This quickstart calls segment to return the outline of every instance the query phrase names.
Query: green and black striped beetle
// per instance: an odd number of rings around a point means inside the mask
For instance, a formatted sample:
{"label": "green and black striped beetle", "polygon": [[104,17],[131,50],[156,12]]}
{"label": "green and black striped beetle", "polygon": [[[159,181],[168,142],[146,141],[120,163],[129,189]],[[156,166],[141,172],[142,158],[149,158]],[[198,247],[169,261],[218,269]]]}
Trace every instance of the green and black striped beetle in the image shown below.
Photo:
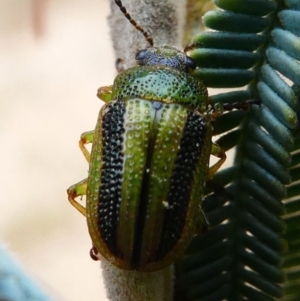
{"label": "green and black striped beetle", "polygon": [[[136,56],[137,66],[120,72],[115,79],[112,86],[100,88],[98,96],[107,103],[101,108],[95,130],[81,135],[80,147],[89,164],[89,173],[88,178],[68,188],[69,201],[86,217],[89,231],[93,245],[91,252],[92,259],[98,258],[99,253],[111,263],[121,269],[143,271],[153,271],[161,269],[173,263],[185,250],[193,237],[208,225],[201,207],[201,200],[206,181],[220,168],[226,157],[224,151],[212,142],[212,131],[211,120],[218,115],[210,106],[206,86],[190,74],[196,68],[194,61],[183,52],[170,47],[150,47],[138,52]],[[86,194],[86,208],[79,204],[75,198]],[[153,42],[150,36],[134,22],[135,27],[143,33],[151,46]],[[218,162],[209,168],[210,154],[219,157]],[[132,20],[120,1],[115,1],[127,18]],[[84,145],[88,143],[92,143],[91,155]]]}

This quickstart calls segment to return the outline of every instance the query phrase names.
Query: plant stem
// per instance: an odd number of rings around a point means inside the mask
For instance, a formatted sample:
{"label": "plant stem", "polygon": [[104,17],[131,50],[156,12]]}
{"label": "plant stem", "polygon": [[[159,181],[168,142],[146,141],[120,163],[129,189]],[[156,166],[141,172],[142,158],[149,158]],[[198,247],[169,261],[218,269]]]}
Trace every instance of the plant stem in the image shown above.
{"label": "plant stem", "polygon": [[116,301],[171,301],[173,293],[173,265],[156,272],[146,273],[134,271],[128,271],[117,268],[104,259],[101,259],[101,265],[105,284],[107,292],[107,296],[109,300]]}
{"label": "plant stem", "polygon": [[[104,259],[102,259],[101,263],[105,285],[106,285],[108,298],[113,301],[171,301],[173,293],[173,265],[162,270],[156,272],[148,273],[121,270],[113,266]],[[182,45],[183,35],[182,31],[184,27],[186,9],[186,0],[164,0],[160,1],[154,0],[123,0],[122,2],[128,12],[135,21],[139,25],[153,38],[155,47],[167,45],[181,49]],[[126,68],[134,66],[136,52],[149,46],[146,40],[143,36],[125,17],[115,3],[111,0],[111,14],[108,19],[116,59],[120,58],[124,60]]]}
{"label": "plant stem", "polygon": [[[122,2],[128,12],[131,16],[144,30],[150,34],[154,41],[154,46],[162,46],[166,45],[176,47],[180,49],[182,48],[183,30],[185,21],[186,7],[186,0],[164,0],[160,1],[154,0],[123,0]],[[108,19],[110,28],[110,34],[112,39],[115,52],[115,57],[123,59],[125,61],[126,67],[131,67],[135,65],[135,55],[138,50],[148,47],[147,41],[139,31],[135,29],[133,25],[129,22],[121,12],[118,6],[111,0],[111,14]]]}

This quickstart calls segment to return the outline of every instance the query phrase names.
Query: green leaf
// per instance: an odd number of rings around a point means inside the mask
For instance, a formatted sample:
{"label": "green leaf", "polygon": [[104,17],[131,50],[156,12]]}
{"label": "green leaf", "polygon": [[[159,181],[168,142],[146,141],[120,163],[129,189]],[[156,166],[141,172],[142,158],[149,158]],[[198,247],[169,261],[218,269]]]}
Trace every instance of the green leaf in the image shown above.
{"label": "green leaf", "polygon": [[203,33],[193,39],[194,48],[190,53],[191,57],[195,58],[198,65],[195,74],[209,86],[216,88],[235,88],[237,91],[218,94],[211,97],[211,103],[242,102],[248,99],[261,100],[261,106],[253,105],[249,112],[229,112],[214,122],[215,134],[223,134],[217,142],[226,149],[237,147],[233,166],[217,173],[202,205],[211,225],[210,231],[195,238],[183,259],[177,263],[175,300],[195,301],[200,300],[220,301],[225,300],[229,301],[246,300],[251,301],[300,300],[300,235],[300,135],[298,117],[300,86],[300,5],[298,0],[215,0],[215,4],[222,9],[206,13],[203,19],[206,26],[214,30]]}

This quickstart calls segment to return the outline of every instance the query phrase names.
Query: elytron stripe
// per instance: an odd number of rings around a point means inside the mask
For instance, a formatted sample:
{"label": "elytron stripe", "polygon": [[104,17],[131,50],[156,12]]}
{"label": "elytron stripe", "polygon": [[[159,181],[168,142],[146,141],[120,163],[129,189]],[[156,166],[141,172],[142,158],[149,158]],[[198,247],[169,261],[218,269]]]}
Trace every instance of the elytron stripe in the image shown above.
{"label": "elytron stripe", "polygon": [[169,205],[165,215],[160,245],[156,256],[158,261],[171,251],[178,241],[181,236],[182,231],[186,221],[186,215],[190,197],[191,187],[194,180],[193,177],[194,171],[204,145],[207,128],[206,122],[204,118],[193,112],[190,112],[187,119],[176,160],[167,201]]}
{"label": "elytron stripe", "polygon": [[112,103],[108,106],[106,114],[103,116],[102,129],[102,142],[103,146],[102,161],[103,161],[101,177],[101,183],[99,191],[98,220],[98,226],[103,239],[112,253],[117,255],[116,245],[117,227],[121,197],[122,177],[123,161],[122,144],[123,146],[124,121],[125,103],[122,99]]}
{"label": "elytron stripe", "polygon": [[153,121],[152,131],[149,137],[149,142],[147,154],[147,159],[144,171],[143,177],[140,197],[139,202],[139,208],[138,213],[139,211],[138,219],[136,227],[134,244],[132,256],[131,260],[131,264],[133,268],[138,268],[141,256],[142,248],[142,244],[144,231],[145,221],[149,199],[149,193],[150,169],[152,158],[152,153],[154,145],[156,138],[158,121],[157,120],[158,116],[157,115],[158,111],[162,109],[163,104],[158,102],[152,102],[152,109],[155,111]]}

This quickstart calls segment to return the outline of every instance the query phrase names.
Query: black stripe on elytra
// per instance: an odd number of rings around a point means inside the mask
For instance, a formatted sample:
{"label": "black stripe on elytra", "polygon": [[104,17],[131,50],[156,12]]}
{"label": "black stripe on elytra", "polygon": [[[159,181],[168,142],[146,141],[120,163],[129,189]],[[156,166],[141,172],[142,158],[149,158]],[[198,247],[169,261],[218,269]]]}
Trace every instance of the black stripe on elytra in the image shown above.
{"label": "black stripe on elytra", "polygon": [[99,191],[98,220],[98,225],[101,235],[111,252],[117,256],[116,242],[117,238],[117,226],[121,199],[123,159],[123,134],[125,131],[124,125],[125,103],[123,100],[117,100],[106,107],[107,112],[104,114],[102,122],[102,158],[101,183]]}
{"label": "black stripe on elytra", "polygon": [[142,245],[145,224],[146,220],[145,219],[147,211],[149,199],[149,189],[150,169],[154,144],[156,139],[157,131],[157,123],[156,119],[157,117],[157,113],[163,106],[163,104],[159,102],[153,102],[152,107],[155,111],[153,121],[153,125],[152,130],[150,134],[147,152],[147,155],[142,182],[140,195],[139,200],[138,217],[136,226],[135,231],[135,238],[134,242],[132,255],[131,260],[131,267],[135,269],[139,267],[141,257]]}
{"label": "black stripe on elytra", "polygon": [[157,254],[157,260],[161,259],[171,251],[178,241],[181,236],[186,220],[186,215],[192,187],[194,181],[193,176],[194,171],[205,142],[205,137],[207,133],[207,125],[205,119],[194,112],[189,112],[180,143],[180,148],[177,154],[171,180],[170,188],[167,201],[168,205],[165,215],[160,244]]}

